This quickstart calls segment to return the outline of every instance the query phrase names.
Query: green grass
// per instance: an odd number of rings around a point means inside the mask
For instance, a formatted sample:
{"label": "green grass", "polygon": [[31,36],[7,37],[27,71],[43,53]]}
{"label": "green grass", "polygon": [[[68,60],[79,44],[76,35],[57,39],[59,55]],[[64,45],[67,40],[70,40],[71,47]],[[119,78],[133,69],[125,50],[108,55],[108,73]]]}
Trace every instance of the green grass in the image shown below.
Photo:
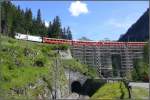
{"label": "green grass", "polygon": [[[0,78],[0,90],[5,91],[4,93],[7,95],[11,92],[10,88],[19,88],[23,89],[29,85],[30,83],[34,84],[36,83],[38,79],[42,79],[44,78],[49,81],[45,82],[49,85],[50,88],[53,84],[54,74],[54,65],[53,67],[54,60],[57,55],[57,57],[59,56],[55,50],[58,48],[65,50],[68,47],[65,45],[58,45],[60,46],[32,42],[25,41],[13,39],[8,37],[1,36],[0,53]],[[59,69],[61,69],[59,75],[57,75],[61,77],[58,77],[60,82],[59,82],[62,87],[66,82],[66,79],[63,71],[63,67],[60,66]],[[31,97],[33,94],[33,96],[37,95],[44,90],[44,87],[39,88],[38,86],[35,90],[28,90],[29,93],[30,91]],[[11,97],[11,95],[8,96],[10,97],[6,99],[16,98],[14,99],[21,98],[26,98],[22,96],[20,97],[17,96],[19,95],[15,95]]]}
{"label": "green grass", "polygon": [[144,99],[149,97],[149,90],[144,88],[137,87],[133,87],[131,92],[133,100],[134,99]]}
{"label": "green grass", "polygon": [[91,67],[87,67],[89,66],[82,64],[74,59],[65,59],[61,61],[63,62],[62,63],[65,69],[66,67],[68,70],[68,68],[74,71],[79,71],[79,72],[92,78],[97,77],[96,69],[95,69]]}
{"label": "green grass", "polygon": [[113,99],[113,100],[120,99],[120,98],[127,99],[128,98],[128,94],[127,90],[122,82],[117,82],[113,83],[107,83],[98,90],[91,98],[92,100],[99,99],[103,100],[104,98],[104,100]]}
{"label": "green grass", "polygon": [[[43,79],[43,77],[47,77],[45,78],[49,79],[49,84],[52,84],[53,72],[54,69],[52,65],[54,60],[55,54],[56,52],[54,51],[55,47],[54,46],[45,44],[32,42],[17,40],[10,38],[1,36],[0,53],[0,77],[0,90],[4,92],[5,93],[4,97],[8,97],[7,99],[15,98],[13,99],[26,98],[22,96],[24,95],[18,97],[18,95],[11,96],[11,91],[10,89],[14,88],[18,88],[23,89],[32,83],[33,84],[37,83],[38,78],[39,79]],[[36,96],[39,93],[43,91],[44,89],[42,91],[38,91],[39,86],[34,91],[33,89],[31,93],[29,88],[28,92],[32,95]],[[0,93],[1,95],[2,93],[2,92]],[[63,74],[65,73],[60,73]],[[65,75],[60,75],[63,76]]]}
{"label": "green grass", "polygon": [[[36,43],[31,43],[24,41],[15,40],[10,38],[4,37],[0,38],[2,39],[0,52],[1,58],[1,79],[2,81],[0,82],[2,87],[8,89],[11,87],[20,87],[30,82],[34,82],[36,80],[40,77],[44,76],[49,71],[52,69],[51,64],[52,64],[52,60],[48,60],[55,56],[54,55],[53,52],[51,52],[50,46]],[[40,61],[44,64],[43,65],[42,67],[39,67],[36,63],[36,61]],[[52,55],[49,57],[48,53]],[[6,84],[1,84],[4,82]]]}
{"label": "green grass", "polygon": [[[9,37],[1,36],[0,41],[0,99],[3,98],[7,100],[13,100],[11,99],[19,100],[23,100],[35,98],[39,93],[43,93],[44,87],[48,87],[50,90],[54,84],[54,80],[56,77],[54,73],[55,66],[54,65],[56,57],[57,57],[60,62],[60,58],[56,50],[59,48],[59,49],[64,50],[68,49],[68,45],[54,45],[39,43],[26,41],[13,39]],[[78,62],[74,60],[70,60],[68,61],[62,61],[62,62],[64,66],[61,64],[58,65],[57,73],[58,83],[62,90],[65,88],[64,85],[68,84],[64,72],[64,68],[68,68],[82,73],[91,74],[95,71],[90,71],[87,66],[83,65]],[[10,88],[18,88],[22,89],[26,88],[30,84],[36,84],[39,79],[43,80],[45,82],[45,86],[41,85],[34,89],[28,89],[27,94],[26,96],[22,95],[19,96],[18,94],[11,95],[12,90],[11,92]]]}

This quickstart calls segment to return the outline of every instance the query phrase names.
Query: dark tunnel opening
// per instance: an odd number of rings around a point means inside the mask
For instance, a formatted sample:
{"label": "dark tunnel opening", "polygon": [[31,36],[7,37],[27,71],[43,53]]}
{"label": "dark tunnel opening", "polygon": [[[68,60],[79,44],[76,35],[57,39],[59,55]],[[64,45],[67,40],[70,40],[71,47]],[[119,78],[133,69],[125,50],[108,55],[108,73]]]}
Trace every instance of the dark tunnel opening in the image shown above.
{"label": "dark tunnel opening", "polygon": [[87,79],[83,85],[82,88],[82,95],[88,95],[90,97],[101,87],[106,83],[106,81],[101,79],[102,80],[96,79]]}
{"label": "dark tunnel opening", "polygon": [[81,85],[79,81],[76,81],[72,82],[71,87],[71,92],[73,93],[74,92],[79,94],[80,95],[88,95],[90,97],[102,86],[106,83],[106,80],[101,80],[97,79],[99,80],[95,79],[87,79],[83,85]]}
{"label": "dark tunnel opening", "polygon": [[82,87],[80,83],[81,82],[76,81],[72,82],[71,87],[72,94],[74,92],[75,92],[79,94],[82,92]]}

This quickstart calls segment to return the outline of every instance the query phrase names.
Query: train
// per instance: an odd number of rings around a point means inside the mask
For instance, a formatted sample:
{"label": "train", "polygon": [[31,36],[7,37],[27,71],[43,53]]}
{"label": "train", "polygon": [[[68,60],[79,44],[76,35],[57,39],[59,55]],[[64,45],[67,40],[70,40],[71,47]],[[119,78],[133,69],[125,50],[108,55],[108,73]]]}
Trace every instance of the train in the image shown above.
{"label": "train", "polygon": [[50,44],[64,44],[78,46],[128,46],[126,45],[131,46],[143,46],[148,42],[125,42],[109,41],[91,41],[75,40],[59,39],[45,37],[37,36],[30,35],[26,34],[16,33],[15,36],[16,39],[25,40],[29,41],[38,42]]}

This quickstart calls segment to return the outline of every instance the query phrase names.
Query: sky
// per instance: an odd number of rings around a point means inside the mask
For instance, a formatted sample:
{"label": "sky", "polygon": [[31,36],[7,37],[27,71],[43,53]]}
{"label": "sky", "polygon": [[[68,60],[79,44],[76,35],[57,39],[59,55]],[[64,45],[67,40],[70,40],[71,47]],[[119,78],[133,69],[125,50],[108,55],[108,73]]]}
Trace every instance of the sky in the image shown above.
{"label": "sky", "polygon": [[149,6],[149,2],[147,1],[12,1],[13,4],[17,6],[20,5],[21,8],[25,10],[27,8],[31,8],[34,17],[38,16],[37,15],[37,10],[39,9],[41,10],[42,20],[46,21],[44,22],[47,27],[49,22],[53,20],[55,16],[60,16],[62,27],[66,27],[68,26],[71,28],[72,34],[74,39],[78,39],[84,36],[92,40],[97,40],[95,41],[108,39],[111,40],[119,40],[117,39],[121,36],[119,35],[126,33],[127,29],[138,20],[141,15],[146,11]]}

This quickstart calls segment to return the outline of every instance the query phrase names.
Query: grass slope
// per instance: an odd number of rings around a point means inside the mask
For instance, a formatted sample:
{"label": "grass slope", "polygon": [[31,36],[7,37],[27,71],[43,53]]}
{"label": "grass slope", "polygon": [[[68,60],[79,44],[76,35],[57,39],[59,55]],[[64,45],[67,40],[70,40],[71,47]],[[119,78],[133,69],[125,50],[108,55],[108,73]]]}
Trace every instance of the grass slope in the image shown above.
{"label": "grass slope", "polygon": [[[53,85],[55,77],[56,78],[54,73],[55,69],[54,63],[57,56],[59,60],[59,56],[56,51],[57,48],[65,50],[69,47],[65,45],[54,45],[39,43],[26,41],[18,40],[7,37],[1,36],[0,41],[0,98],[5,97],[13,96],[10,94],[12,93],[10,89],[15,88],[23,89],[31,84],[36,84],[37,80],[42,79],[46,82],[46,85],[50,90],[54,84]],[[62,62],[65,66],[65,67],[84,73],[91,73],[87,75],[89,75],[93,72],[88,69],[87,67],[72,59],[73,60],[68,61],[62,60]],[[57,69],[58,74],[57,76],[59,81],[60,87],[63,87],[67,82],[64,72],[64,67],[59,64],[59,66],[58,71]],[[33,90],[28,90],[28,94],[33,97],[38,95],[38,94],[43,92],[44,88],[44,86],[40,86]],[[27,98],[27,96],[22,97],[24,98],[20,98],[20,96],[16,95],[14,95],[12,99],[30,99],[32,98]],[[75,67],[74,65],[75,62]]]}
{"label": "grass slope", "polygon": [[[11,94],[11,89],[24,89],[30,85],[28,84],[34,84],[38,81],[37,80],[45,78],[51,81],[47,84],[52,84],[53,72],[54,69],[52,65],[54,60],[53,60],[55,56],[54,46],[38,43],[24,41],[12,39],[13,38],[3,37],[4,36],[1,37],[0,52],[0,90],[4,92],[5,94],[5,96]],[[41,86],[40,86],[30,92],[31,96],[37,96],[40,92],[44,92],[41,90],[45,88]],[[18,97],[16,94],[13,99],[17,99]],[[2,93],[2,92],[0,93],[1,95]],[[28,92],[30,91],[29,89]]]}
{"label": "grass slope", "polygon": [[149,90],[144,88],[138,87],[133,87],[131,92],[132,98],[137,100],[148,99],[149,97]]}
{"label": "grass slope", "polygon": [[116,82],[114,83],[107,83],[98,90],[91,98],[93,100],[97,99],[101,99],[104,100],[102,99],[106,100],[113,99],[114,100],[123,98],[122,99],[128,98],[128,94],[127,90],[122,82]]}
{"label": "grass slope", "polygon": [[68,69],[68,68],[72,70],[73,71],[78,71],[83,74],[90,77],[91,78],[97,77],[96,69],[92,67],[88,67],[87,65],[83,64],[82,64],[74,59],[64,59],[63,61],[62,59],[62,63],[64,67],[64,68]]}

